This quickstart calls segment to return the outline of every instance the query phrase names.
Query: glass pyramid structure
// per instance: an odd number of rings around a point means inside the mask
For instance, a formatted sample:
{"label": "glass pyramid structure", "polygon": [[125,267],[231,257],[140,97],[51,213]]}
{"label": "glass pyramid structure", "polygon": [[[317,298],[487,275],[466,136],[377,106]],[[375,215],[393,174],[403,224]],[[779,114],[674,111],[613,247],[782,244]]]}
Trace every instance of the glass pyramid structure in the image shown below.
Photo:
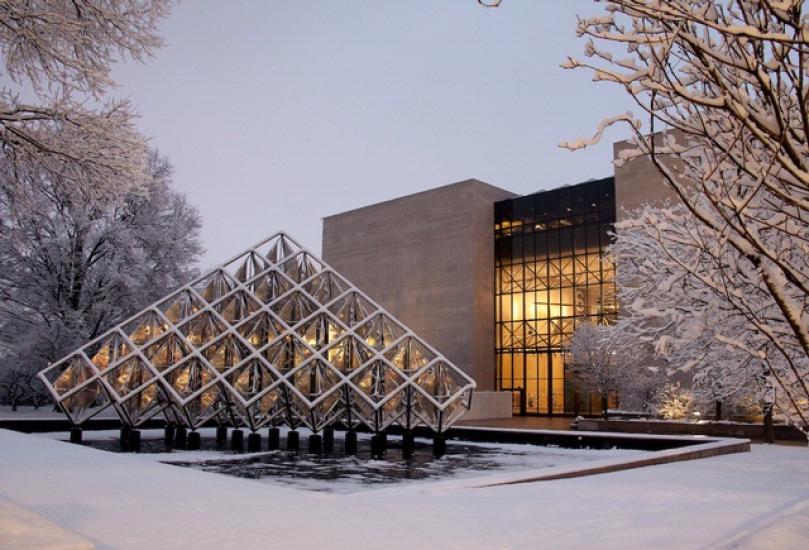
{"label": "glass pyramid structure", "polygon": [[40,372],[39,376],[73,425],[78,425],[112,405],[125,426],[136,427],[159,414],[168,421],[194,429],[209,421],[257,430],[263,426],[307,427],[316,432],[337,422],[351,429],[362,423],[375,432],[396,424],[407,430],[423,425],[440,434],[470,409],[474,381],[374,301],[284,233],[277,233],[176,291]]}

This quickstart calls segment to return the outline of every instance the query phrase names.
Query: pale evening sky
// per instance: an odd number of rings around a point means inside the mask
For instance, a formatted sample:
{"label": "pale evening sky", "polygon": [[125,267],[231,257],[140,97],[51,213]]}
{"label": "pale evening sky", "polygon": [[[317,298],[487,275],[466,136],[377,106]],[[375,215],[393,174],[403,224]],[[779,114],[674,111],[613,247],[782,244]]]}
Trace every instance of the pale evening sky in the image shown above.
{"label": "pale evening sky", "polygon": [[558,68],[568,53],[580,56],[585,41],[575,36],[575,16],[604,9],[590,0],[506,0],[499,9],[482,8],[473,0],[344,0],[207,2],[188,0],[178,4],[161,29],[167,45],[145,64],[121,63],[112,73],[121,86],[113,94],[131,98],[141,114],[137,125],[175,166],[175,183],[203,213],[204,267],[218,263],[276,230],[284,229],[316,253],[321,252],[321,217],[472,177],[523,194],[611,174],[611,142],[628,136],[625,129],[611,131],[600,145],[575,153],[557,148],[560,141],[591,135],[601,118],[630,109],[629,100],[612,86],[592,83],[590,75]]}

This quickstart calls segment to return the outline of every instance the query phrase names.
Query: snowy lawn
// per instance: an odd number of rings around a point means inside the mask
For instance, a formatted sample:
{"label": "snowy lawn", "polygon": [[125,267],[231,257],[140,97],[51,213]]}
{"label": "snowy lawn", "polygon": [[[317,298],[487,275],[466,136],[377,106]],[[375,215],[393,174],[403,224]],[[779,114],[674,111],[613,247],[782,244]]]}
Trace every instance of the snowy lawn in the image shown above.
{"label": "snowy lawn", "polygon": [[741,548],[809,548],[809,450],[802,447],[754,446],[751,453],[734,454],[579,478],[473,489],[460,482],[393,485],[379,490],[340,494],[305,491],[163,464],[146,456],[111,453],[42,437],[0,430],[0,491],[5,498],[105,548],[225,548],[248,547],[281,548],[577,548],[710,548],[729,544]]}

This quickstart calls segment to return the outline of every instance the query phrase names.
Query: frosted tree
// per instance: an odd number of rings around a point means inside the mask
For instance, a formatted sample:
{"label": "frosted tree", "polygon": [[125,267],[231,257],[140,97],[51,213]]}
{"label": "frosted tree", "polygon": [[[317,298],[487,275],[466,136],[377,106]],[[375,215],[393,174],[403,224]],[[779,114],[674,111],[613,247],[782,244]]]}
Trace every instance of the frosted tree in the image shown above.
{"label": "frosted tree", "polygon": [[[739,321],[716,327],[718,339],[765,364],[766,384],[779,392],[778,405],[797,425],[806,426],[809,397],[809,264],[809,164],[807,90],[807,67],[809,63],[809,23],[801,1],[741,0],[616,0],[607,4],[604,14],[578,21],[578,34],[587,37],[586,60],[568,59],[565,68],[592,70],[595,80],[619,86],[632,98],[649,123],[646,135],[641,130],[641,119],[629,113],[604,120],[592,139],[562,144],[574,150],[598,140],[606,127],[620,121],[628,122],[635,134],[636,150],[625,155],[640,154],[650,158],[696,223],[686,235],[672,224],[658,226],[661,240],[685,238],[684,247],[697,247],[702,253],[684,257],[673,247],[668,247],[680,269],[720,298],[711,301],[712,307],[723,307],[721,316]],[[672,130],[659,139],[648,137],[660,129]],[[660,220],[647,219],[653,226]]]}
{"label": "frosted tree", "polygon": [[59,170],[35,169],[22,173],[14,165],[0,161],[0,375],[7,399],[24,394],[28,376],[152,302],[189,279],[201,250],[198,234],[201,222],[196,209],[189,205],[183,195],[171,188],[171,166],[154,152],[148,158],[149,180],[142,190],[132,191],[115,203],[100,204],[81,189],[68,191],[55,175]]}
{"label": "frosted tree", "polygon": [[802,396],[803,381],[795,373],[807,373],[807,359],[798,342],[790,334],[788,323],[780,317],[780,309],[762,281],[761,273],[746,265],[748,260],[726,241],[718,240],[712,230],[697,220],[684,205],[666,208],[646,207],[617,226],[617,239],[610,249],[619,268],[616,275],[623,316],[621,323],[629,338],[654,345],[658,354],[666,358],[671,370],[689,373],[699,390],[714,401],[717,416],[721,416],[723,403],[733,403],[756,396],[763,409],[769,430],[771,424],[772,407],[776,406],[799,427],[805,425],[807,405]]}
{"label": "frosted tree", "polygon": [[579,326],[572,335],[568,350],[570,354],[569,363],[574,382],[580,390],[596,393],[600,398],[604,418],[608,417],[608,403],[610,394],[617,394],[625,382],[627,373],[626,364],[622,355],[623,351],[616,338],[614,327],[607,325],[598,325],[587,322]]}
{"label": "frosted tree", "polygon": [[[151,55],[162,43],[156,33],[157,23],[169,13],[169,2],[165,0],[9,0],[0,3],[0,53],[6,74],[18,88],[0,88],[0,143],[6,163],[12,163],[24,172],[58,171],[52,177],[63,185],[91,191],[93,200],[106,200],[124,195],[130,187],[148,182],[146,170],[147,147],[144,139],[133,129],[131,105],[127,102],[105,99],[105,92],[114,84],[110,77],[111,64],[118,58],[127,57],[141,61]],[[34,91],[30,100],[21,99],[25,85]],[[4,183],[11,186],[16,183],[13,179]],[[102,106],[95,108],[88,107],[90,103]]]}

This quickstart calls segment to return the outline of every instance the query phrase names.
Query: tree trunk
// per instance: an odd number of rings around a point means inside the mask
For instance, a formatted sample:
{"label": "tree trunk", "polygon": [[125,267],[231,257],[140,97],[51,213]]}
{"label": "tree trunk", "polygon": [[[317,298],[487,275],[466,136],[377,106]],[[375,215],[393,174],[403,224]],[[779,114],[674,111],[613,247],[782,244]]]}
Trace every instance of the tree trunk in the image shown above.
{"label": "tree trunk", "polygon": [[601,396],[601,400],[603,419],[606,420],[608,419],[608,397],[605,393]]}
{"label": "tree trunk", "polygon": [[715,401],[715,420],[720,421],[718,420],[722,420],[722,401],[718,399],[716,400]]}
{"label": "tree trunk", "polygon": [[771,444],[775,442],[775,437],[772,413],[773,408],[772,405],[765,405],[765,412],[763,421],[764,433],[764,441]]}

